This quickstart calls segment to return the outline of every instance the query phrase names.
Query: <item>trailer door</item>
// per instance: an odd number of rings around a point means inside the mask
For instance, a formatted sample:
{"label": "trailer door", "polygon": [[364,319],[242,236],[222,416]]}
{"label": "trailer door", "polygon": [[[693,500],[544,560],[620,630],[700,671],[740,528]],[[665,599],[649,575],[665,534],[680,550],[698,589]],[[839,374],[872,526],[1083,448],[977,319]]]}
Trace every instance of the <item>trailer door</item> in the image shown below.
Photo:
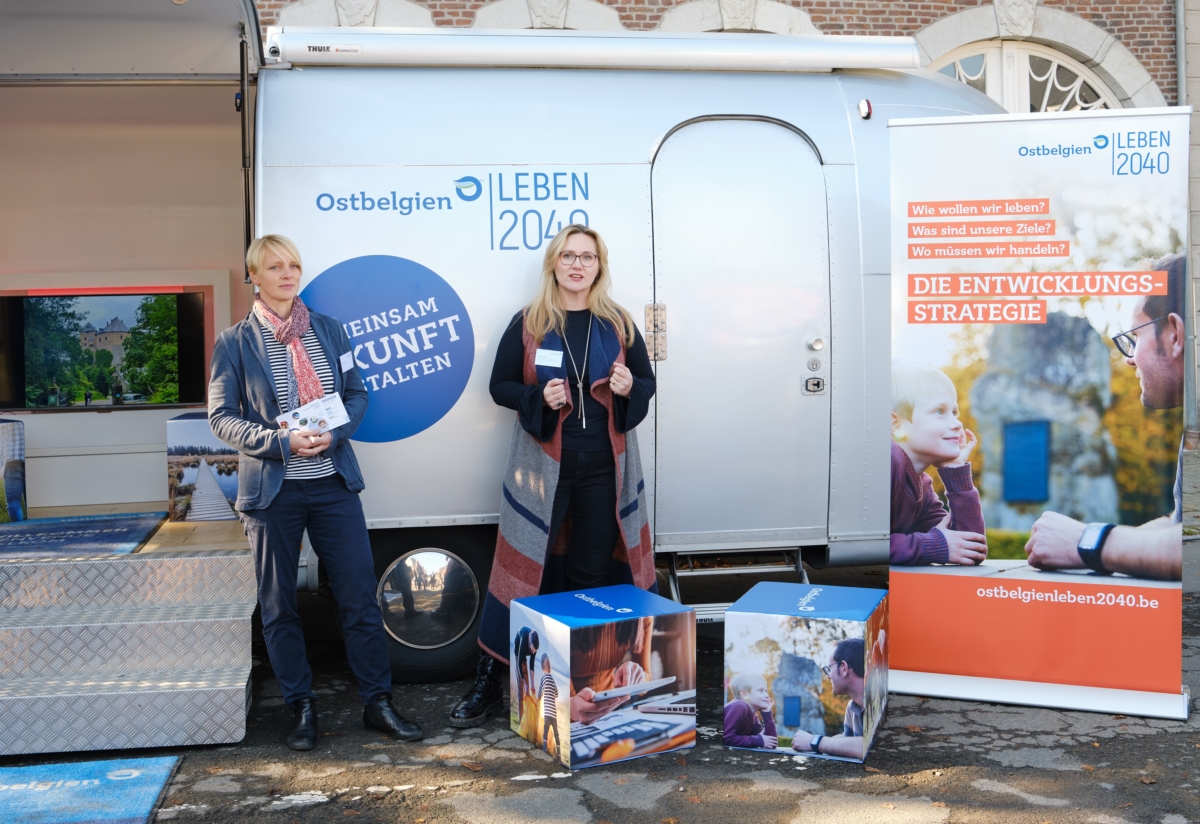
{"label": "trailer door", "polygon": [[830,404],[828,232],[825,183],[820,157],[804,135],[784,124],[747,117],[697,121],[671,132],[656,155],[652,171],[656,302],[666,307],[666,358],[657,363],[656,430],[656,545],[659,551],[794,546],[825,542],[828,505]]}

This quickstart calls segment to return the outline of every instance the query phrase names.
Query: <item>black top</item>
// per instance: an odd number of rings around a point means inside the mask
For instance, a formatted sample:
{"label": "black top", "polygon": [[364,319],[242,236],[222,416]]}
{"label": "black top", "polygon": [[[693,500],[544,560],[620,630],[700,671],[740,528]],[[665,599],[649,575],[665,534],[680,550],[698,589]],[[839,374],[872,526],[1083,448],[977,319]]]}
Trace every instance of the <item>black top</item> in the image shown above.
{"label": "black top", "polygon": [[[546,383],[525,386],[523,372],[525,355],[522,338],[522,315],[518,312],[506,330],[499,343],[490,383],[491,394],[496,404],[518,411],[521,427],[543,443],[553,436],[559,415],[567,410],[553,410],[545,405],[543,393]],[[586,429],[579,415],[578,401],[579,395],[578,382],[570,358],[564,350],[563,357],[573,404],[570,415],[562,422],[562,449],[580,452],[598,452],[612,449],[608,434],[608,412],[586,389],[592,383],[583,354],[586,348],[590,316],[589,310],[568,311],[564,339],[583,375]],[[635,341],[626,351],[626,365],[634,378],[629,398],[612,395],[616,429],[622,433],[630,431],[643,421],[656,388],[654,374],[643,337],[635,326]]]}

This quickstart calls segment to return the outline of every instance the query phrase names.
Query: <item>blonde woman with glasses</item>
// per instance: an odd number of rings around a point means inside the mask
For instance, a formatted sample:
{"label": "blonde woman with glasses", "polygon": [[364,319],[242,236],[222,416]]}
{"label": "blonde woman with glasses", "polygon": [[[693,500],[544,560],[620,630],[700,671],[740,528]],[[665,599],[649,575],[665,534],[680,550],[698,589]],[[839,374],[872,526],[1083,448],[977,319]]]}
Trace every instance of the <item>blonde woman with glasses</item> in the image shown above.
{"label": "blonde woman with glasses", "polygon": [[[597,231],[576,223],[563,229],[546,248],[538,291],[531,303],[515,316],[499,342],[489,389],[495,402],[517,412],[502,489],[499,535],[479,639],[483,651],[472,688],[451,710],[450,723],[457,727],[479,726],[502,707],[507,658],[510,601],[515,598],[626,583],[656,592],[641,464],[634,429],[646,416],[656,383],[645,343],[630,314],[612,299],[607,247]],[[629,662],[617,671],[615,687],[638,683],[647,677],[640,666]],[[624,699],[588,704],[592,715],[602,715]],[[587,687],[574,700],[591,701]]]}

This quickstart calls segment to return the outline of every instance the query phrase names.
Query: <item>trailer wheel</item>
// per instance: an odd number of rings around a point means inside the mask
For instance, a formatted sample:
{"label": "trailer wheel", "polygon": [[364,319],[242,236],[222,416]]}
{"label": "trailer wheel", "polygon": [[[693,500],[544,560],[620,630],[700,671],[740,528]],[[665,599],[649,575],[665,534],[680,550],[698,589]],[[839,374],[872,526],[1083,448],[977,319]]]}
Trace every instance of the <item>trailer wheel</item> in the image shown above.
{"label": "trailer wheel", "polygon": [[480,652],[477,642],[484,597],[487,590],[496,538],[495,527],[467,527],[439,529],[397,529],[372,531],[371,535],[377,585],[376,594],[383,615],[394,682],[423,683],[456,680],[474,671]]}

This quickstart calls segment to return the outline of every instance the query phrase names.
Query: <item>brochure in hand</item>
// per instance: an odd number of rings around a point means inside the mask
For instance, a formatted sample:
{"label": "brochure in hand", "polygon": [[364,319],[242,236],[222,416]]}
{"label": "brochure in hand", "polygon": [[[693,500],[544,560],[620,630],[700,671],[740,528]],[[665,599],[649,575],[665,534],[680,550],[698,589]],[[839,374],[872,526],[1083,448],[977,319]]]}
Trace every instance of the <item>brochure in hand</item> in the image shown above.
{"label": "brochure in hand", "polygon": [[349,422],[349,418],[340,396],[336,392],[277,417],[277,423],[281,429],[314,431],[324,433]]}

